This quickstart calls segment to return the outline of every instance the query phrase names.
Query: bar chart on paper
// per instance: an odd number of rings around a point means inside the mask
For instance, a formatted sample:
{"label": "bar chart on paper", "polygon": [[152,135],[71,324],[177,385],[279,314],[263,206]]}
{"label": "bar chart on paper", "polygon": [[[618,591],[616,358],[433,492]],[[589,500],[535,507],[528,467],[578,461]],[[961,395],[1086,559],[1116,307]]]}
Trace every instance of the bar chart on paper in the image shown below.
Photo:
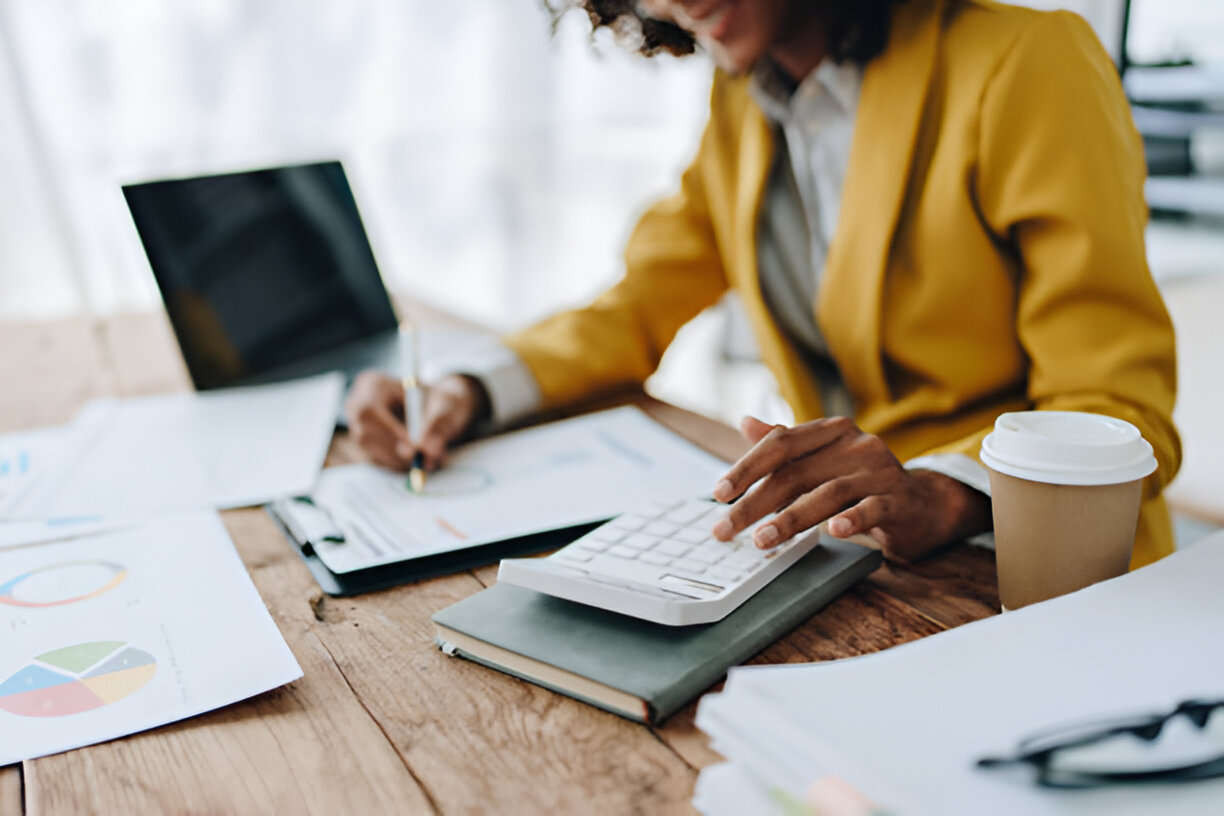
{"label": "bar chart on paper", "polygon": [[30,469],[30,452],[23,448],[10,451],[0,451],[0,477],[19,476],[29,473]]}
{"label": "bar chart on paper", "polygon": [[74,426],[63,426],[0,434],[0,520],[4,520],[13,514],[21,501],[37,487],[39,483],[55,474],[76,448],[79,439]]}
{"label": "bar chart on paper", "polygon": [[84,712],[116,702],[135,693],[148,684],[156,672],[156,659],[148,653],[119,641],[99,641],[72,645],[35,656],[28,664],[0,683],[0,710],[27,717],[58,717]]}
{"label": "bar chart on paper", "polygon": [[32,482],[33,467],[31,450],[26,446],[10,442],[6,445],[4,440],[0,440],[0,514],[13,505],[28,488]]}

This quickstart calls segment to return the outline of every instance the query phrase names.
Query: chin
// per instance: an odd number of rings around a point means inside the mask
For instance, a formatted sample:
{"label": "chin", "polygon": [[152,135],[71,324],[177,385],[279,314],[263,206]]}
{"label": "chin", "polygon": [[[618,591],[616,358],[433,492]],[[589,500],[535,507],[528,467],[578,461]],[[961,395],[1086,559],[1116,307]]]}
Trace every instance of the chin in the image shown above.
{"label": "chin", "polygon": [[719,68],[733,75],[741,75],[750,72],[763,56],[757,49],[746,48],[740,43],[725,43],[715,40],[707,39],[702,41],[702,45]]}

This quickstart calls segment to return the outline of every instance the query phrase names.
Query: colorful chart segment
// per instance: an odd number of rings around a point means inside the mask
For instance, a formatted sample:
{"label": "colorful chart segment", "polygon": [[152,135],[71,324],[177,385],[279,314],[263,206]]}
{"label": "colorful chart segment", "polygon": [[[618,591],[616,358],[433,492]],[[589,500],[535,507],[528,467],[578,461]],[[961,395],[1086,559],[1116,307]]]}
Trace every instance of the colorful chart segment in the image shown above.
{"label": "colorful chart segment", "polygon": [[156,673],[156,659],[148,653],[118,641],[100,641],[79,644],[38,655],[27,665],[0,683],[0,710],[27,717],[52,717],[70,715],[98,708],[125,698],[147,685]]}

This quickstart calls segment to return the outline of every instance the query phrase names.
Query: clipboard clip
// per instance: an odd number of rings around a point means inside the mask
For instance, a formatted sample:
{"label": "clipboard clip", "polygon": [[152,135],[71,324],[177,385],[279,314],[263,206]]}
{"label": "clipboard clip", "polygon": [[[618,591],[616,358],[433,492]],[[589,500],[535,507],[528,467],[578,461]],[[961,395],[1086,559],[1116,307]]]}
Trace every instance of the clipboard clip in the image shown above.
{"label": "clipboard clip", "polygon": [[318,543],[344,544],[346,540],[344,532],[336,525],[327,511],[317,506],[308,495],[273,501],[269,507],[283,525],[290,536],[306,555],[314,555],[314,546]]}

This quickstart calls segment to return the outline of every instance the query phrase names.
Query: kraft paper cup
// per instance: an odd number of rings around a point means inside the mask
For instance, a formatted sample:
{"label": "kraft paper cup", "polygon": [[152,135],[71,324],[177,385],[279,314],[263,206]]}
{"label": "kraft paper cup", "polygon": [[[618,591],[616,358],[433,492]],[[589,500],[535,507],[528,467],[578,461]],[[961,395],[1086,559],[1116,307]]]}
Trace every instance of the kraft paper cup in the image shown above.
{"label": "kraft paper cup", "polygon": [[1129,568],[1142,492],[1142,480],[1157,468],[1151,447],[1132,424],[1112,417],[1080,412],[1037,411],[1002,414],[982,444],[981,457],[990,475],[1000,600],[1005,611],[1052,598],[1125,573]]}

